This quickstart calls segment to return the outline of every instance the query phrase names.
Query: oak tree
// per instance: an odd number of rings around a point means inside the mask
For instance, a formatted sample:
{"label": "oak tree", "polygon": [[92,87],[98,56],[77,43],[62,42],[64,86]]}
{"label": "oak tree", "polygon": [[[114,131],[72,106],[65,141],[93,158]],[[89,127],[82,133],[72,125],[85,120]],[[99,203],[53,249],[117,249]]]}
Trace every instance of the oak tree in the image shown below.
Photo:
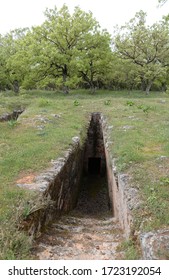
{"label": "oak tree", "polygon": [[119,54],[120,58],[126,59],[130,61],[137,66],[137,72],[138,76],[141,80],[142,88],[148,94],[154,81],[158,78],[161,78],[166,73],[168,64],[169,50],[169,35],[168,24],[163,21],[163,22],[156,23],[151,26],[146,26],[146,14],[141,11],[124,26],[121,27],[116,37],[114,42],[116,49]]}

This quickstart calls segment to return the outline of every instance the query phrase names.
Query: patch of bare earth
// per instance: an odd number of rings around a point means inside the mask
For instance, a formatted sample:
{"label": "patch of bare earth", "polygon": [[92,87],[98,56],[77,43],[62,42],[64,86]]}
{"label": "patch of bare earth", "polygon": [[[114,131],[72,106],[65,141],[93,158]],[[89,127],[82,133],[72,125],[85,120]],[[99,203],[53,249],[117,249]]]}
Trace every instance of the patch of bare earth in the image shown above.
{"label": "patch of bare earth", "polygon": [[22,173],[22,178],[20,175],[21,178],[16,181],[17,184],[32,184],[34,181],[36,177],[36,174],[23,175]]}

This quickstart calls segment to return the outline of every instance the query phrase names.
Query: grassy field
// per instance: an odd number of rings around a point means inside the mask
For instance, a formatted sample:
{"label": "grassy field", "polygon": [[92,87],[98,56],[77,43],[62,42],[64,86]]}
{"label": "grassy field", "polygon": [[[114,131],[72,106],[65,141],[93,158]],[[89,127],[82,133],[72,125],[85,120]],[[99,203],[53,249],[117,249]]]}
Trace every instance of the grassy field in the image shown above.
{"label": "grassy field", "polygon": [[79,91],[72,91],[67,97],[61,93],[51,92],[35,91],[25,92],[23,95],[15,96],[10,92],[4,93],[0,93],[0,115],[6,112],[12,112],[13,109],[24,108],[24,112],[17,121],[11,121],[0,123],[0,237],[0,259],[21,259],[30,258],[29,251],[31,247],[31,241],[24,233],[17,230],[17,224],[18,218],[26,213],[29,201],[33,200],[36,195],[24,190],[18,189],[16,182],[25,176],[32,176],[37,174],[44,169],[49,166],[51,160],[63,155],[64,151],[68,148],[74,136],[80,136],[83,142],[85,131],[85,127],[88,117],[91,112],[101,112],[106,116],[108,124],[111,128],[111,142],[110,146],[113,156],[116,160],[117,167],[119,172],[128,173],[132,179],[131,184],[139,189],[140,196],[143,201],[142,207],[135,214],[135,231],[141,228],[145,231],[162,228],[169,225],[169,119],[168,115],[169,109],[169,94],[153,92],[147,97],[141,92],[124,92],[98,91],[94,96],[83,90]]}

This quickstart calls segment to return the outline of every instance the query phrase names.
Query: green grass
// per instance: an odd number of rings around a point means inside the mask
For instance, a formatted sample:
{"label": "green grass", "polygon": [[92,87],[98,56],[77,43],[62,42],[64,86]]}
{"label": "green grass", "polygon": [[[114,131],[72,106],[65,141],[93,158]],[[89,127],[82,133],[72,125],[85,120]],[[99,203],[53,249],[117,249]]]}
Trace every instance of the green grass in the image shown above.
{"label": "green grass", "polygon": [[122,251],[124,252],[124,256],[125,260],[137,260],[141,258],[140,249],[131,239],[128,240],[123,242],[118,246],[117,250]]}
{"label": "green grass", "polygon": [[[0,258],[5,259],[19,259],[30,258],[29,251],[31,244],[29,239],[24,233],[16,231],[16,222],[19,216],[27,211],[27,202],[33,199],[32,193],[21,190],[16,187],[16,181],[21,178],[30,174],[37,174],[49,166],[52,159],[62,156],[71,143],[73,136],[80,136],[83,142],[86,131],[85,125],[91,112],[101,112],[106,116],[107,120],[108,126],[112,127],[110,131],[110,138],[111,142],[110,147],[113,156],[116,160],[117,167],[120,172],[128,173],[132,178],[131,185],[137,186],[140,192],[140,195],[143,200],[143,207],[136,215],[135,220],[136,228],[142,227],[142,230],[146,231],[167,226],[169,222],[169,180],[168,176],[169,154],[169,146],[168,142],[169,136],[169,122],[168,118],[169,104],[169,96],[163,93],[154,92],[147,96],[140,92],[117,91],[115,92],[101,90],[94,95],[89,94],[86,90],[77,90],[72,92],[67,96],[56,92],[34,91],[29,91],[19,96],[15,96],[10,92],[0,94],[0,114],[20,108],[25,108],[24,112],[17,121],[13,121],[0,123],[0,200],[1,204],[0,209],[1,236],[0,247]],[[19,245],[24,240],[26,249]],[[14,236],[14,243],[9,239]]]}

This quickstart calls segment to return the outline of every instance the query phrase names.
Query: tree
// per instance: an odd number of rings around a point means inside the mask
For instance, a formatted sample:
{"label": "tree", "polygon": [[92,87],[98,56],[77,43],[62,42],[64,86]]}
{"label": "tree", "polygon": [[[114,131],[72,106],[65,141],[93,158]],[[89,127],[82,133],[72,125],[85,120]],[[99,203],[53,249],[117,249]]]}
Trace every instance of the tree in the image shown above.
{"label": "tree", "polygon": [[45,13],[47,19],[42,25],[33,29],[33,34],[35,42],[34,49],[34,57],[36,57],[34,67],[39,76],[39,79],[43,79],[47,83],[51,82],[57,85],[62,85],[64,93],[68,93],[69,89],[68,88],[69,84],[75,83],[79,82],[76,73],[77,69],[76,65],[77,57],[79,57],[79,49],[83,46],[86,41],[86,36],[90,34],[92,35],[96,33],[99,26],[97,22],[93,17],[91,12],[87,13],[83,11],[78,7],[76,7],[73,14],[71,15],[66,5],[62,5],[64,6],[58,11],[56,7],[53,9],[47,9]]}
{"label": "tree", "polygon": [[156,23],[151,26],[146,26],[146,14],[141,11],[135,15],[136,16],[125,25],[120,28],[119,33],[116,37],[114,42],[115,46],[117,52],[121,58],[126,59],[130,61],[137,66],[137,74],[141,81],[142,89],[146,91],[146,94],[148,94],[154,81],[159,78],[165,75],[167,70],[168,65],[169,49],[169,35],[168,24],[165,22]]}
{"label": "tree", "polygon": [[107,74],[108,71],[110,71],[110,64],[112,57],[112,52],[110,47],[111,39],[109,33],[105,30],[104,29],[101,33],[99,30],[93,34],[90,34],[90,33],[86,35],[83,44],[79,45],[78,48],[78,55],[76,59],[77,68],[78,68],[79,77],[81,77],[83,82],[87,84],[90,88],[91,92],[94,93],[97,86],[98,88],[100,83],[102,84],[104,79]]}
{"label": "tree", "polygon": [[8,83],[7,77],[5,72],[6,70],[6,57],[4,44],[3,40],[3,36],[1,34],[0,37],[0,90],[4,90],[6,87]]}
{"label": "tree", "polygon": [[138,89],[140,85],[140,80],[138,79],[137,70],[137,66],[130,61],[128,60],[123,59],[120,57],[119,57],[114,53],[112,57],[111,64],[112,64],[111,69],[109,72],[109,78],[107,81],[107,87],[109,84],[109,88],[116,90],[126,89],[130,90],[134,89]]}
{"label": "tree", "polygon": [[[69,87],[75,87],[81,83],[86,83],[93,93],[97,85],[102,83],[110,68],[110,64],[112,53],[110,46],[111,38],[106,30],[101,30],[99,24],[93,17],[92,12],[86,13],[77,6],[71,15],[67,6],[63,5],[59,12],[56,7],[53,9],[47,9],[45,13],[46,19],[42,25],[35,27],[30,30],[26,29],[17,29],[5,35],[3,39],[3,43],[0,49],[0,55],[2,58],[0,68],[0,76],[5,81],[3,74],[7,77],[8,83],[13,90],[18,93],[21,86],[25,88],[42,87],[50,87],[51,88],[62,87],[65,94],[69,92]],[[2,66],[3,70],[1,71]]]}
{"label": "tree", "polygon": [[17,29],[10,32],[1,38],[1,52],[3,55],[1,66],[3,69],[3,82],[5,89],[6,87],[13,90],[14,90],[15,94],[19,92],[19,88],[24,76],[26,71],[26,67],[22,64],[23,62],[20,58],[21,46],[20,42],[22,41],[29,29],[25,28],[23,29]]}
{"label": "tree", "polygon": [[164,4],[168,1],[166,0],[158,0],[159,3],[163,5]]}

